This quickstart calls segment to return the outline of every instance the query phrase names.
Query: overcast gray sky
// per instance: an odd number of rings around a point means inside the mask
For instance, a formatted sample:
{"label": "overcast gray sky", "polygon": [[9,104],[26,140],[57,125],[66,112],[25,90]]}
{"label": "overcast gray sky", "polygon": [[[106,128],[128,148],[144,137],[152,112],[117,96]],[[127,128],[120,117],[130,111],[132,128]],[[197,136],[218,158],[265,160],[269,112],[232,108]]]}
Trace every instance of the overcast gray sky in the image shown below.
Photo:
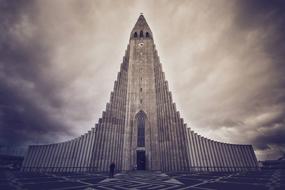
{"label": "overcast gray sky", "polygon": [[174,0],[138,1],[99,0],[82,1],[78,0],[54,1],[32,1],[0,0],[0,144],[17,146],[38,143],[57,142],[75,137],[89,130],[97,121],[109,100],[110,93],[128,43],[130,32],[142,11],[154,35],[154,40],[176,104],[188,126],[203,136],[216,140],[231,143],[253,144],[259,159],[275,159],[284,153],[285,137],[285,66],[284,62],[285,52],[285,6],[283,1],[241,0]]}

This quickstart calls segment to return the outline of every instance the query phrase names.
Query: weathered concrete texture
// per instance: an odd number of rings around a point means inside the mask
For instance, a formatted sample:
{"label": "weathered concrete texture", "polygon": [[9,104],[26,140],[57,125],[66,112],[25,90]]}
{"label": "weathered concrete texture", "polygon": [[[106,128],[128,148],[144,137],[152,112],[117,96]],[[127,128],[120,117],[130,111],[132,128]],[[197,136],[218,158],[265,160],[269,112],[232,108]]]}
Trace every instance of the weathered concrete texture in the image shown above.
{"label": "weathered concrete texture", "polygon": [[[82,136],[69,141],[55,144],[30,146],[24,161],[22,171],[76,172],[108,171],[110,162],[115,162],[117,170],[131,170],[137,165],[143,163],[144,169],[149,170],[176,171],[229,171],[257,169],[257,161],[252,146],[248,145],[236,145],[217,142],[198,135],[188,128],[181,117],[172,99],[172,95],[170,91],[153,41],[153,36],[151,31],[143,16],[141,15],[131,33],[129,44],[122,61],[120,71],[114,84],[109,103],[107,103],[106,108],[95,127]],[[140,133],[143,134],[143,146],[138,144],[138,126],[141,126]],[[138,120],[143,114],[143,122]],[[138,157],[139,153],[143,153],[143,157]]]}

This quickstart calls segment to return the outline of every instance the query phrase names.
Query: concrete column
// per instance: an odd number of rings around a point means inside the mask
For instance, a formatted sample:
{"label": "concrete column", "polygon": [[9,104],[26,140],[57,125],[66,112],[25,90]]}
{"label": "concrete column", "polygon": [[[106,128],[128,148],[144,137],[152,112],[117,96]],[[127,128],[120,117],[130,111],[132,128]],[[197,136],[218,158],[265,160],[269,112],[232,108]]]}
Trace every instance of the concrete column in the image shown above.
{"label": "concrete column", "polygon": [[221,147],[223,154],[222,152],[223,156],[224,166],[224,171],[230,171],[230,167],[229,169],[230,164],[228,155],[225,148],[225,143],[220,143],[220,147]]}
{"label": "concrete column", "polygon": [[[110,107],[109,109],[110,105],[111,104],[107,104],[106,109],[106,123],[105,127],[106,133],[106,142],[108,142],[109,143],[105,143],[105,147],[103,153],[103,169],[104,171],[108,171],[108,167],[110,163],[110,151],[113,151],[110,148],[110,144],[112,140],[111,138],[110,138],[112,134],[111,127],[111,118]],[[115,90],[117,87],[117,81],[115,81]],[[116,96],[118,95],[114,93],[115,97]]]}
{"label": "concrete column", "polygon": [[37,167],[36,171],[41,171],[42,169],[43,160],[45,157],[47,149],[47,146],[45,145],[40,145],[39,147],[41,151],[39,157],[38,155],[38,160],[37,164],[36,168]]}
{"label": "concrete column", "polygon": [[118,135],[117,133],[119,145],[118,144],[119,149],[115,143],[115,147],[117,154],[116,158],[117,166],[118,170],[122,170],[122,162],[123,144],[123,139],[122,137],[124,129],[125,115],[126,103],[125,105],[126,97],[126,85],[127,87],[126,78],[126,73],[123,69],[122,72],[122,88],[120,88],[121,94],[122,99],[120,101],[118,105],[118,110],[119,117],[120,119],[117,128],[118,126]]}
{"label": "concrete column", "polygon": [[189,141],[187,139],[187,127],[182,118],[180,120],[181,126],[180,124],[180,129],[181,141],[180,141],[182,149],[182,156],[184,159],[184,164],[183,171],[189,171],[190,164],[190,160],[188,154],[189,156]]}
{"label": "concrete column", "polygon": [[94,167],[93,163],[92,158],[95,153],[96,152],[92,152],[94,151],[95,141],[96,132],[96,128],[92,128],[92,129],[91,133],[92,132],[90,145],[91,147],[90,146],[89,160],[88,158],[89,162],[88,160],[89,166],[91,171],[93,171],[93,168],[92,167]]}
{"label": "concrete column", "polygon": [[77,137],[76,142],[77,140],[76,144],[77,144],[76,148],[77,146],[76,151],[76,157],[74,167],[75,165],[75,171],[78,172],[80,171],[81,164],[80,161],[81,157],[82,145],[82,136],[78,136],[80,137]]}
{"label": "concrete column", "polygon": [[201,154],[201,150],[199,142],[199,138],[197,134],[195,133],[194,132],[195,145],[196,149],[195,147],[197,162],[197,171],[200,171],[202,166],[202,160],[201,156],[200,152]]}
{"label": "concrete column", "polygon": [[236,171],[237,171],[238,165],[239,167],[237,160],[233,149],[234,149],[233,145],[231,144],[229,144],[229,151],[232,163],[233,163],[233,168],[234,166],[233,170]]}
{"label": "concrete column", "polygon": [[213,166],[214,168],[214,159],[213,154],[212,150],[213,151],[210,145],[210,140],[208,139],[204,139],[207,141],[205,141],[207,149],[208,155],[207,159],[208,161],[209,167],[209,171],[214,171]]}
{"label": "concrete column", "polygon": [[60,145],[61,149],[59,155],[58,155],[57,170],[59,172],[63,172],[63,167],[62,169],[63,165],[63,161],[65,154],[65,149],[66,151],[65,147],[65,143],[63,142],[61,142]]}
{"label": "concrete column", "polygon": [[107,122],[106,112],[103,112],[103,115],[102,120],[103,118],[102,127],[102,142],[100,148],[99,163],[99,167],[100,171],[104,171],[104,161],[105,157],[104,152],[106,148],[106,144],[108,143],[107,140],[107,131],[108,133],[107,129],[106,124],[107,126],[106,122],[107,124],[106,120]]}
{"label": "concrete column", "polygon": [[79,155],[80,157],[79,152],[79,139],[78,137],[74,139],[74,153],[73,160],[71,165],[72,165],[71,171],[74,172],[78,171],[77,170],[78,164],[77,166]]}
{"label": "concrete column", "polygon": [[193,171],[192,167],[194,166],[194,161],[192,147],[191,131],[190,128],[187,128],[187,133],[188,145],[188,149],[189,165],[189,171]]}
{"label": "concrete column", "polygon": [[53,165],[55,157],[56,150],[57,146],[57,144],[52,144],[51,156],[50,157],[47,164],[48,170],[50,173],[53,169]]}
{"label": "concrete column", "polygon": [[202,168],[202,171],[206,171],[208,169],[206,168],[207,166],[205,155],[205,149],[203,143],[203,137],[199,135],[198,134],[199,142],[198,140],[200,147],[200,153],[202,166],[201,170]]}
{"label": "concrete column", "polygon": [[56,161],[58,154],[59,146],[57,142],[55,145],[54,143],[54,150],[53,154],[52,159],[50,162],[50,169],[51,167],[50,171],[53,172],[55,171],[55,167]]}
{"label": "concrete column", "polygon": [[228,171],[227,166],[228,165],[227,162],[226,155],[223,148],[223,143],[221,143],[219,142],[218,144],[220,152],[221,152],[221,157],[223,170],[221,171]]}
{"label": "concrete column", "polygon": [[[104,132],[105,130],[105,140],[104,147],[102,153],[102,158],[101,162],[102,166],[101,164],[102,171],[106,171],[108,159],[108,152],[110,151],[109,148],[110,141],[109,137],[110,135],[110,131],[109,127],[110,123],[109,124],[110,117],[109,119],[110,114],[109,111],[110,113],[108,106],[109,108],[109,102],[106,107],[107,107],[105,113]],[[116,82],[115,80],[115,84],[116,86]],[[115,96],[116,96],[115,92],[114,95]]]}
{"label": "concrete column", "polygon": [[248,151],[248,147],[249,146],[245,145],[243,147],[243,152],[246,158],[248,169],[251,170],[253,166],[252,165],[251,159]]}
{"label": "concrete column", "polygon": [[234,163],[233,165],[233,160],[230,153],[229,149],[229,145],[228,144],[224,144],[225,148],[224,146],[225,150],[225,151],[227,155],[228,165],[229,163],[228,168],[229,166],[229,171],[235,171],[233,169]]}
{"label": "concrete column", "polygon": [[94,147],[95,152],[93,153],[95,153],[94,166],[98,172],[100,169],[100,165],[98,164],[100,164],[99,160],[101,155],[100,152],[101,154],[101,149],[103,142],[102,143],[103,139],[103,132],[102,127],[103,127],[101,123],[97,124],[96,130],[95,143],[95,149]]}
{"label": "concrete column", "polygon": [[67,168],[67,172],[72,172],[73,170],[73,163],[75,151],[75,139],[73,139],[69,141],[70,146],[69,150],[70,148],[69,159],[68,157]]}
{"label": "concrete column", "polygon": [[165,89],[166,107],[166,117],[167,125],[169,130],[169,134],[171,150],[171,158],[170,158],[172,166],[173,166],[172,169],[174,171],[178,171],[178,167],[176,161],[177,159],[178,161],[178,156],[177,145],[175,141],[175,137],[173,135],[175,134],[173,128],[170,118],[171,116],[169,105],[170,104],[169,99],[167,88],[167,83],[165,80]]}
{"label": "concrete column", "polygon": [[[172,154],[172,147],[170,147],[169,130],[166,121],[163,116],[165,116],[164,114],[166,111],[166,106],[163,104],[161,104],[161,118],[162,116],[161,124],[164,132],[163,133],[164,138],[163,142],[165,149],[165,168],[166,171],[170,171],[174,169],[172,169],[172,164],[170,159]],[[165,97],[164,90],[161,90],[161,100],[165,100]],[[161,84],[161,89],[163,89],[162,82]]]}
{"label": "concrete column", "polygon": [[79,145],[80,149],[80,156],[78,162],[78,168],[79,166],[78,171],[81,172],[83,171],[82,165],[83,167],[83,163],[84,149],[84,144],[86,135],[85,134],[80,137],[80,142],[79,140],[80,144],[80,147]]}
{"label": "concrete column", "polygon": [[62,143],[63,148],[62,152],[60,156],[60,158],[59,171],[64,172],[65,172],[65,165],[66,155],[68,150],[67,147],[67,143],[65,142]]}
{"label": "concrete column", "polygon": [[217,166],[217,171],[223,171],[222,167],[223,167],[221,156],[221,152],[218,145],[218,142],[214,141],[213,142],[213,143],[216,155],[218,165]]}
{"label": "concrete column", "polygon": [[114,161],[117,167],[118,165],[118,159],[117,161],[118,155],[118,151],[120,147],[118,143],[119,141],[118,137],[119,129],[119,124],[118,119],[120,119],[120,109],[122,109],[120,106],[121,101],[120,97],[123,97],[122,90],[123,86],[122,85],[123,81],[122,80],[122,76],[121,71],[118,76],[118,86],[116,92],[117,95],[113,102],[111,102],[110,107],[110,130],[112,131],[110,139],[111,139],[110,150],[111,148],[109,160],[109,164]]}
{"label": "concrete column", "polygon": [[[117,166],[117,160],[115,159],[116,151],[114,143],[117,142],[117,130],[118,130],[117,126],[117,121],[119,117],[118,114],[118,108],[117,108],[119,103],[119,99],[115,99],[117,100],[110,104],[110,127],[109,127],[111,132],[110,135],[110,147],[108,159],[107,166],[107,170],[109,167],[110,163],[114,161]],[[120,96],[120,90],[119,92],[120,85],[120,81],[118,81],[118,85],[117,96]],[[117,145],[118,147],[118,144]]]}
{"label": "concrete column", "polygon": [[232,144],[233,148],[234,155],[236,159],[235,159],[237,163],[238,167],[237,169],[240,171],[241,169],[242,171],[242,163],[237,147],[237,145],[233,145]]}
{"label": "concrete column", "polygon": [[180,146],[179,139],[181,139],[181,135],[180,137],[178,130],[179,124],[179,118],[178,118],[176,113],[174,112],[173,107],[171,100],[171,95],[169,91],[168,93],[169,98],[168,102],[169,100],[170,116],[170,126],[173,132],[172,134],[174,146],[176,151],[175,160],[174,160],[176,167],[176,171],[181,171],[184,164],[182,163],[184,162],[181,149],[182,147]]}
{"label": "concrete column", "polygon": [[61,150],[61,143],[57,143],[57,149],[54,162],[53,165],[53,172],[58,172],[59,156],[60,158]]}
{"label": "concrete column", "polygon": [[48,171],[49,167],[49,162],[51,158],[52,154],[53,146],[54,145],[50,144],[45,146],[47,146],[47,153],[43,160],[43,164],[42,166],[44,169],[44,171]]}
{"label": "concrete column", "polygon": [[93,146],[91,145],[93,145],[92,141],[94,136],[94,128],[92,128],[90,132],[89,130],[89,134],[88,137],[89,137],[88,142],[87,154],[86,158],[86,162],[87,172],[89,169],[90,163],[90,159],[92,152]]}
{"label": "concrete column", "polygon": [[209,157],[210,153],[209,155],[209,150],[206,144],[206,140],[207,140],[206,138],[202,137],[202,142],[204,150],[204,164],[205,162],[204,170],[207,171],[211,171],[209,170],[210,164],[209,158],[210,159]]}
{"label": "concrete column", "polygon": [[72,154],[72,141],[70,140],[65,143],[67,143],[66,148],[67,148],[67,152],[65,156],[64,166],[65,170],[63,171],[68,172],[70,171],[70,162]]}
{"label": "concrete column", "polygon": [[59,153],[59,144],[58,143],[53,145],[55,146],[54,149],[53,157],[50,163],[51,170],[49,171],[53,172],[57,171],[55,170],[57,158]]}
{"label": "concrete column", "polygon": [[78,155],[78,149],[79,151],[78,147],[79,143],[78,145],[78,138],[73,139],[74,141],[74,152],[72,161],[71,165],[72,165],[71,171],[74,172],[76,171],[77,164],[76,166]]}
{"label": "concrete column", "polygon": [[193,132],[195,131],[191,131],[191,135],[192,149],[194,164],[194,171],[198,171],[199,161],[198,162],[199,157],[198,156],[197,145],[195,137],[197,135]]}
{"label": "concrete column", "polygon": [[82,137],[82,143],[81,150],[80,165],[80,171],[83,172],[85,171],[85,165],[86,151],[87,145],[86,147],[87,143],[87,138],[88,134],[85,133]]}
{"label": "concrete column", "polygon": [[236,165],[237,165],[235,161],[235,159],[233,155],[231,144],[226,144],[226,149],[228,153],[231,165],[233,165],[231,167],[231,171],[236,171]]}
{"label": "concrete column", "polygon": [[[175,170],[173,162],[173,157],[174,151],[172,145],[171,133],[169,128],[167,116],[167,103],[166,105],[164,102],[162,111],[163,118],[163,122],[164,128],[166,132],[166,144],[168,148],[167,149],[167,159],[168,161],[166,165],[167,165],[168,171],[173,171]],[[162,81],[162,98],[165,103],[167,100],[166,96],[165,83],[163,78]]]}
{"label": "concrete column", "polygon": [[[162,130],[162,138],[161,143],[163,147],[162,151],[163,153],[163,158],[162,156],[163,161],[163,165],[164,171],[169,171],[169,165],[168,163],[170,162],[169,157],[169,153],[168,142],[166,141],[168,132],[167,132],[164,121],[163,119],[158,119],[159,124]],[[163,117],[163,113],[164,109],[162,105],[160,103],[159,107],[160,105],[159,113],[160,111],[159,115],[161,115],[157,118],[161,118]],[[160,101],[163,98],[162,93],[160,93]]]}
{"label": "concrete column", "polygon": [[169,90],[168,93],[168,97],[169,115],[169,124],[171,128],[172,132],[172,137],[173,141],[172,141],[174,148],[175,146],[175,151],[174,162],[176,167],[176,171],[181,171],[182,165],[183,165],[183,161],[181,153],[181,146],[180,148],[178,138],[180,138],[178,132],[177,128],[179,127],[178,121],[174,121],[176,120],[172,117],[176,117],[173,115],[175,114],[172,109],[172,104]]}
{"label": "concrete column", "polygon": [[237,147],[240,157],[242,165],[243,170],[246,170],[246,161],[243,154],[242,150],[241,146],[242,148],[242,145],[237,145]]}
{"label": "concrete column", "polygon": [[214,141],[213,140],[209,140],[209,146],[211,150],[212,154],[213,162],[212,170],[214,171],[218,171],[217,168],[219,164],[218,159],[216,154],[217,154],[214,144]]}
{"label": "concrete column", "polygon": [[94,128],[92,128],[91,131],[88,131],[87,140],[87,147],[85,161],[84,167],[87,169],[84,171],[91,171],[89,170],[90,164],[90,157],[92,150],[91,152],[92,148],[91,150],[92,146],[92,144],[91,144],[93,136],[93,132]]}
{"label": "concrete column", "polygon": [[66,172],[65,164],[66,162],[68,151],[68,144],[67,142],[63,142],[62,144],[63,146],[63,150],[60,156],[61,157],[60,162],[59,168],[61,172]]}
{"label": "concrete column", "polygon": [[188,143],[185,139],[185,132],[183,132],[184,125],[184,121],[182,117],[181,119],[179,112],[177,112],[179,117],[178,119],[179,123],[177,130],[178,132],[178,144],[180,152],[181,159],[182,163],[181,161],[180,171],[187,171],[188,167],[188,157],[186,153],[188,152],[188,147],[187,149]]}
{"label": "concrete column", "polygon": [[96,158],[98,154],[98,143],[99,145],[98,137],[99,139],[98,130],[98,124],[95,124],[94,133],[93,137],[92,146],[93,146],[91,150],[92,153],[90,154],[92,154],[90,159],[90,163],[91,171],[94,171],[98,169],[96,168],[95,168],[97,163],[96,162]]}
{"label": "concrete column", "polygon": [[89,132],[86,134],[85,144],[84,155],[83,163],[84,171],[87,171],[88,163],[89,165],[88,160],[88,155],[90,150],[89,149],[89,143],[91,136],[91,131],[87,131]]}
{"label": "concrete column", "polygon": [[169,119],[168,102],[166,90],[166,83],[164,82],[163,90],[164,100],[165,101],[164,108],[164,113],[163,113],[165,117],[164,118],[164,124],[167,131],[167,136],[168,140],[167,143],[169,147],[168,148],[169,151],[168,158],[169,161],[167,165],[170,167],[168,169],[171,171],[176,171],[176,167],[174,162],[175,158],[175,156],[174,156],[176,153],[174,149],[175,149],[172,142],[173,142],[171,126],[170,125]]}
{"label": "concrete column", "polygon": [[82,171],[86,171],[86,161],[88,146],[88,141],[89,133],[88,133],[84,135],[83,146],[82,162],[81,167],[82,167]]}
{"label": "concrete column", "polygon": [[200,149],[199,148],[200,152],[199,150],[201,161],[201,168],[202,166],[201,170],[204,171],[206,170],[206,166],[205,155],[205,150],[203,146],[202,138],[199,134],[198,136],[198,141]]}
{"label": "concrete column", "polygon": [[244,165],[246,168],[244,169],[249,170],[250,170],[251,166],[250,167],[250,162],[247,156],[247,153],[245,149],[246,147],[246,145],[241,145],[240,147],[244,160]]}

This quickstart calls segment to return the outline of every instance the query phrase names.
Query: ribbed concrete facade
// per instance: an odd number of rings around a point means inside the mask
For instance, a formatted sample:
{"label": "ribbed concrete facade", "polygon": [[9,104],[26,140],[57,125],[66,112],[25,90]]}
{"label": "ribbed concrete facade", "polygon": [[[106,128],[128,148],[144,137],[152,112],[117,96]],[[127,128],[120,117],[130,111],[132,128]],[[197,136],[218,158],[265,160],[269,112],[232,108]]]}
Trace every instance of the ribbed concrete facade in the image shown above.
{"label": "ribbed concrete facade", "polygon": [[82,136],[66,142],[47,145],[36,145],[30,146],[23,162],[22,171],[78,172],[83,171],[107,171],[111,162],[115,161],[116,169],[126,171],[136,168],[140,170],[183,171],[226,171],[249,170],[257,168],[257,160],[251,145],[237,145],[218,142],[202,137],[187,127],[176,108],[169,90],[153,40],[153,35],[143,16],[141,15],[131,33],[129,44],[122,62],[121,67],[114,85],[114,89],[111,93],[110,101],[95,127]]}

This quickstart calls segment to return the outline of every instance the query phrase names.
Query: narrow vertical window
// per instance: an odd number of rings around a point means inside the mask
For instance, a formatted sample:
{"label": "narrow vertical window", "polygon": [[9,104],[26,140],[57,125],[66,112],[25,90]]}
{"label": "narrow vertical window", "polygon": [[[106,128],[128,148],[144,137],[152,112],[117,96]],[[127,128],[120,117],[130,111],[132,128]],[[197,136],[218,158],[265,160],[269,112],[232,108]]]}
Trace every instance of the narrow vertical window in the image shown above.
{"label": "narrow vertical window", "polygon": [[136,117],[137,121],[137,146],[140,147],[144,147],[145,145],[145,121],[146,117],[143,111],[140,111],[137,115]]}
{"label": "narrow vertical window", "polygon": [[144,31],[140,31],[140,37],[144,37],[143,32]]}
{"label": "narrow vertical window", "polygon": [[146,33],[146,37],[148,38],[149,37],[149,33],[147,31]]}
{"label": "narrow vertical window", "polygon": [[137,32],[134,33],[134,38],[137,38],[138,34],[137,36]]}

